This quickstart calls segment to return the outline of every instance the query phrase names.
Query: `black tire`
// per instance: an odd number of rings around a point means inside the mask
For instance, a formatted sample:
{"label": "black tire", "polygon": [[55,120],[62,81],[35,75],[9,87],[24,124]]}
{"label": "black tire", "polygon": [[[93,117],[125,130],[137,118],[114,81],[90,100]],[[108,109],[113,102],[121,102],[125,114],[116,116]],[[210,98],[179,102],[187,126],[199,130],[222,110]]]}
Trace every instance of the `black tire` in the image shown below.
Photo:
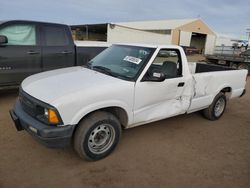
{"label": "black tire", "polygon": [[121,133],[121,125],[118,119],[112,114],[108,112],[102,111],[96,111],[85,118],[80,122],[76,130],[74,137],[74,150],[78,153],[80,157],[89,160],[99,160],[109,155],[115,148],[120,141]]}
{"label": "black tire", "polygon": [[[212,121],[217,120],[222,116],[225,110],[227,102],[226,97],[224,93],[220,92],[220,93],[216,95],[211,105],[207,108],[202,111],[203,112],[203,116],[207,119]],[[218,107],[218,103],[224,103],[223,107],[221,107],[220,111],[217,111]]]}

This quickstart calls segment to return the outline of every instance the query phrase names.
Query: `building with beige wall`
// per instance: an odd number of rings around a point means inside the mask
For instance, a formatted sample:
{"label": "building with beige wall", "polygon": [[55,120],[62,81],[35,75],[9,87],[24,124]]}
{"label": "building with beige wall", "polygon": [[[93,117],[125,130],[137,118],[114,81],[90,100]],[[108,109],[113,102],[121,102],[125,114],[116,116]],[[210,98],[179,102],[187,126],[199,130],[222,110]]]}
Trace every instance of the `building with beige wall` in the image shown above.
{"label": "building with beige wall", "polygon": [[215,46],[216,39],[216,35],[201,19],[197,18],[198,19],[188,19],[166,20],[150,21],[128,22],[97,24],[77,25],[72,27],[73,34],[76,40],[91,40],[106,41],[110,43],[142,43],[165,44],[174,44],[189,47],[195,47],[205,54],[212,54]]}

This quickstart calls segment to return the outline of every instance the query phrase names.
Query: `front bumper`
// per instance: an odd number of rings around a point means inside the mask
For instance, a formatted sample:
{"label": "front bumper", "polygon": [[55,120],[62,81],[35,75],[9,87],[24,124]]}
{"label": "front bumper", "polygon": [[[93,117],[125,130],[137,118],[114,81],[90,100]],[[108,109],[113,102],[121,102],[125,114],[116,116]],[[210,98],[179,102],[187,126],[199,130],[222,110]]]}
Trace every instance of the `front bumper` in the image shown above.
{"label": "front bumper", "polygon": [[62,148],[70,145],[74,129],[75,126],[73,125],[64,126],[60,127],[49,125],[44,124],[29,115],[23,110],[19,101],[20,100],[17,100],[12,110],[10,110],[10,115],[12,119],[14,122],[15,126],[18,131],[25,130],[31,134],[35,139],[44,145],[48,147],[55,148]]}

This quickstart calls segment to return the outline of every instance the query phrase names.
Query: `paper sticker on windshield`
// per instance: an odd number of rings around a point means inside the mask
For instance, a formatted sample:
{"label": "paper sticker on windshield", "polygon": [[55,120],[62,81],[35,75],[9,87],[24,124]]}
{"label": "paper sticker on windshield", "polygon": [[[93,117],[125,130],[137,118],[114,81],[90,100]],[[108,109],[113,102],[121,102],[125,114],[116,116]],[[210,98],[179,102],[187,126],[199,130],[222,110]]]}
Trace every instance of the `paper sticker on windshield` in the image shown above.
{"label": "paper sticker on windshield", "polygon": [[138,58],[130,56],[126,56],[123,60],[127,61],[132,63],[139,64],[142,60]]}

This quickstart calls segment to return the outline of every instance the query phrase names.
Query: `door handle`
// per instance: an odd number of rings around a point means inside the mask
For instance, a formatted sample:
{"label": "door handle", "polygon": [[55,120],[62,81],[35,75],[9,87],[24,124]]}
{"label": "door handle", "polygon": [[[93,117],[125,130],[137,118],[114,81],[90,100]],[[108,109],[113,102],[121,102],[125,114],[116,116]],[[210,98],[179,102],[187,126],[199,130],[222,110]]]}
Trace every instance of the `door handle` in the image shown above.
{"label": "door handle", "polygon": [[62,51],[61,54],[71,54],[73,52],[71,51]]}
{"label": "door handle", "polygon": [[40,54],[39,52],[34,51],[30,50],[32,51],[28,51],[27,54],[31,55]]}
{"label": "door handle", "polygon": [[180,82],[178,85],[178,87],[182,87],[186,84],[184,82]]}

